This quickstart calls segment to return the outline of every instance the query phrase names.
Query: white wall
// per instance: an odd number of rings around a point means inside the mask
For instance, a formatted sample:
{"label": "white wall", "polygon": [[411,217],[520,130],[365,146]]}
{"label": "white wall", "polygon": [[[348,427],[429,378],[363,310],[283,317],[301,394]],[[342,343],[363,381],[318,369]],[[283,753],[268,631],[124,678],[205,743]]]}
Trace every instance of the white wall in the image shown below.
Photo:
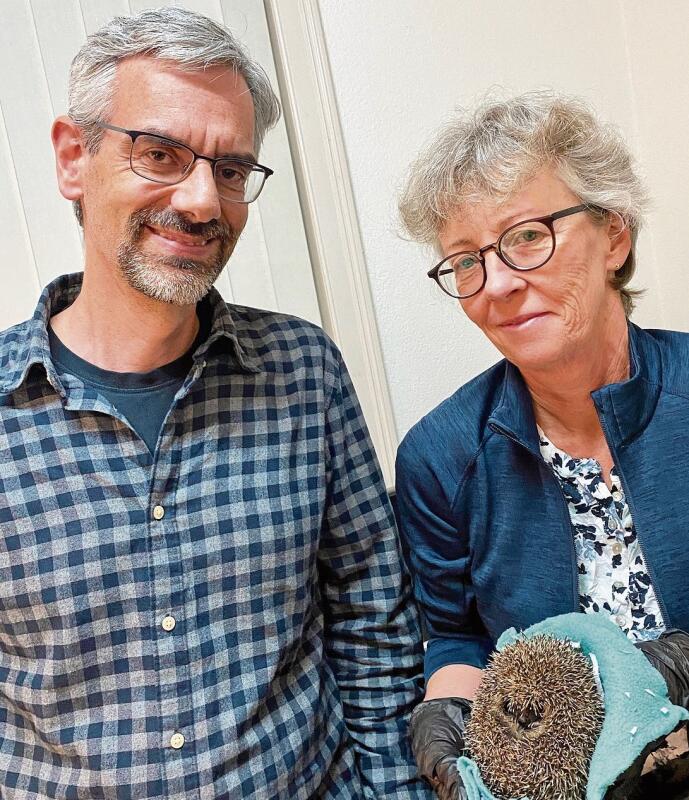
{"label": "white wall", "polygon": [[634,0],[521,0],[517,3],[494,0],[361,0],[319,0],[325,33],[398,433],[401,437],[416,420],[462,383],[498,359],[497,353],[425,275],[435,258],[432,253],[399,237],[395,199],[407,167],[429,136],[458,104],[469,104],[493,85],[512,91],[550,87],[588,98],[605,118],[620,125],[638,158],[655,204],[640,242],[640,263],[636,285],[648,289],[633,318],[641,325],[689,329],[688,288],[689,232],[686,220],[689,203],[689,49],[685,44],[689,23],[689,2],[666,0],[661,4]]}

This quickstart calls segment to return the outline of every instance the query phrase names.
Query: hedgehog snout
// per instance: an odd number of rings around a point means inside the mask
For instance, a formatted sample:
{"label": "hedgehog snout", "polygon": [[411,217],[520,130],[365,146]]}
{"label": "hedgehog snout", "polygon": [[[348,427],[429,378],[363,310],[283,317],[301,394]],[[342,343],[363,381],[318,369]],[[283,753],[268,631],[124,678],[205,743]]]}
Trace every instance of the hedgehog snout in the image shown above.
{"label": "hedgehog snout", "polygon": [[506,699],[503,701],[502,710],[505,716],[509,717],[511,722],[515,722],[522,730],[530,730],[538,726],[543,718],[543,714],[539,713],[533,706],[529,705],[522,707],[515,706]]}

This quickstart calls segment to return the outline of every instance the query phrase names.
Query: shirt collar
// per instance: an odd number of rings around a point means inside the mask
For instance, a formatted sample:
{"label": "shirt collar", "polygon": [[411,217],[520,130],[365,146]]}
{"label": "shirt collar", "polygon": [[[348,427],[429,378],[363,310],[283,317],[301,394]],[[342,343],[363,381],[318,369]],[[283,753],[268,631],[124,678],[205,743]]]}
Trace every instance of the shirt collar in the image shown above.
{"label": "shirt collar", "polygon": [[[10,393],[22,385],[33,365],[42,365],[51,384],[60,392],[60,383],[52,364],[48,332],[49,319],[74,302],[81,289],[83,278],[83,272],[59,276],[44,288],[31,318],[15,328],[17,335],[8,337],[8,358],[3,370],[5,379],[0,386],[0,392]],[[209,337],[198,348],[193,355],[195,362],[205,359],[212,349],[230,350],[240,368],[248,372],[261,372],[260,363],[250,341],[245,336],[241,341],[229,307],[216,289],[212,288],[205,299],[211,306],[211,325]]]}
{"label": "shirt collar", "polygon": [[[592,392],[591,396],[599,412],[610,441],[617,446],[624,445],[646,428],[655,410],[662,384],[662,368],[659,348],[652,336],[632,323],[628,323],[630,363],[630,378],[624,382],[607,385]],[[536,454],[540,455],[539,440],[531,397],[527,387],[517,367],[506,361],[502,393],[489,421],[491,428],[498,428]]]}

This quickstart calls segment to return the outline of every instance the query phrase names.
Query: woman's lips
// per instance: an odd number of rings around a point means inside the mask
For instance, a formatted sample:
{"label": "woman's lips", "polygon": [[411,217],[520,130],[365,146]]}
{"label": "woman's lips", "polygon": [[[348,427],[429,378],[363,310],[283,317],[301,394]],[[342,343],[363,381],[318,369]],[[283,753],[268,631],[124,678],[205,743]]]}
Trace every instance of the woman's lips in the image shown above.
{"label": "woman's lips", "polygon": [[519,315],[499,323],[499,327],[512,329],[512,330],[526,327],[530,324],[546,316],[549,312],[536,312]]}

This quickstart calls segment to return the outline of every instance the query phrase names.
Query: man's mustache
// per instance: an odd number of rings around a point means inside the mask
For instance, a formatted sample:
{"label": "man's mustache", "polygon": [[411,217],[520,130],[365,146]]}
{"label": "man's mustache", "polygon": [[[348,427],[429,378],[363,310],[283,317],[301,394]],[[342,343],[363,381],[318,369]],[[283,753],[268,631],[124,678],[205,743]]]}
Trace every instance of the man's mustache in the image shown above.
{"label": "man's mustache", "polygon": [[233,242],[237,239],[236,231],[227,224],[218,220],[211,220],[207,222],[197,223],[191,222],[178,212],[172,209],[157,209],[143,208],[131,215],[129,219],[129,228],[133,240],[138,239],[144,227],[153,226],[175,230],[179,232],[207,239],[218,238],[222,243]]}

